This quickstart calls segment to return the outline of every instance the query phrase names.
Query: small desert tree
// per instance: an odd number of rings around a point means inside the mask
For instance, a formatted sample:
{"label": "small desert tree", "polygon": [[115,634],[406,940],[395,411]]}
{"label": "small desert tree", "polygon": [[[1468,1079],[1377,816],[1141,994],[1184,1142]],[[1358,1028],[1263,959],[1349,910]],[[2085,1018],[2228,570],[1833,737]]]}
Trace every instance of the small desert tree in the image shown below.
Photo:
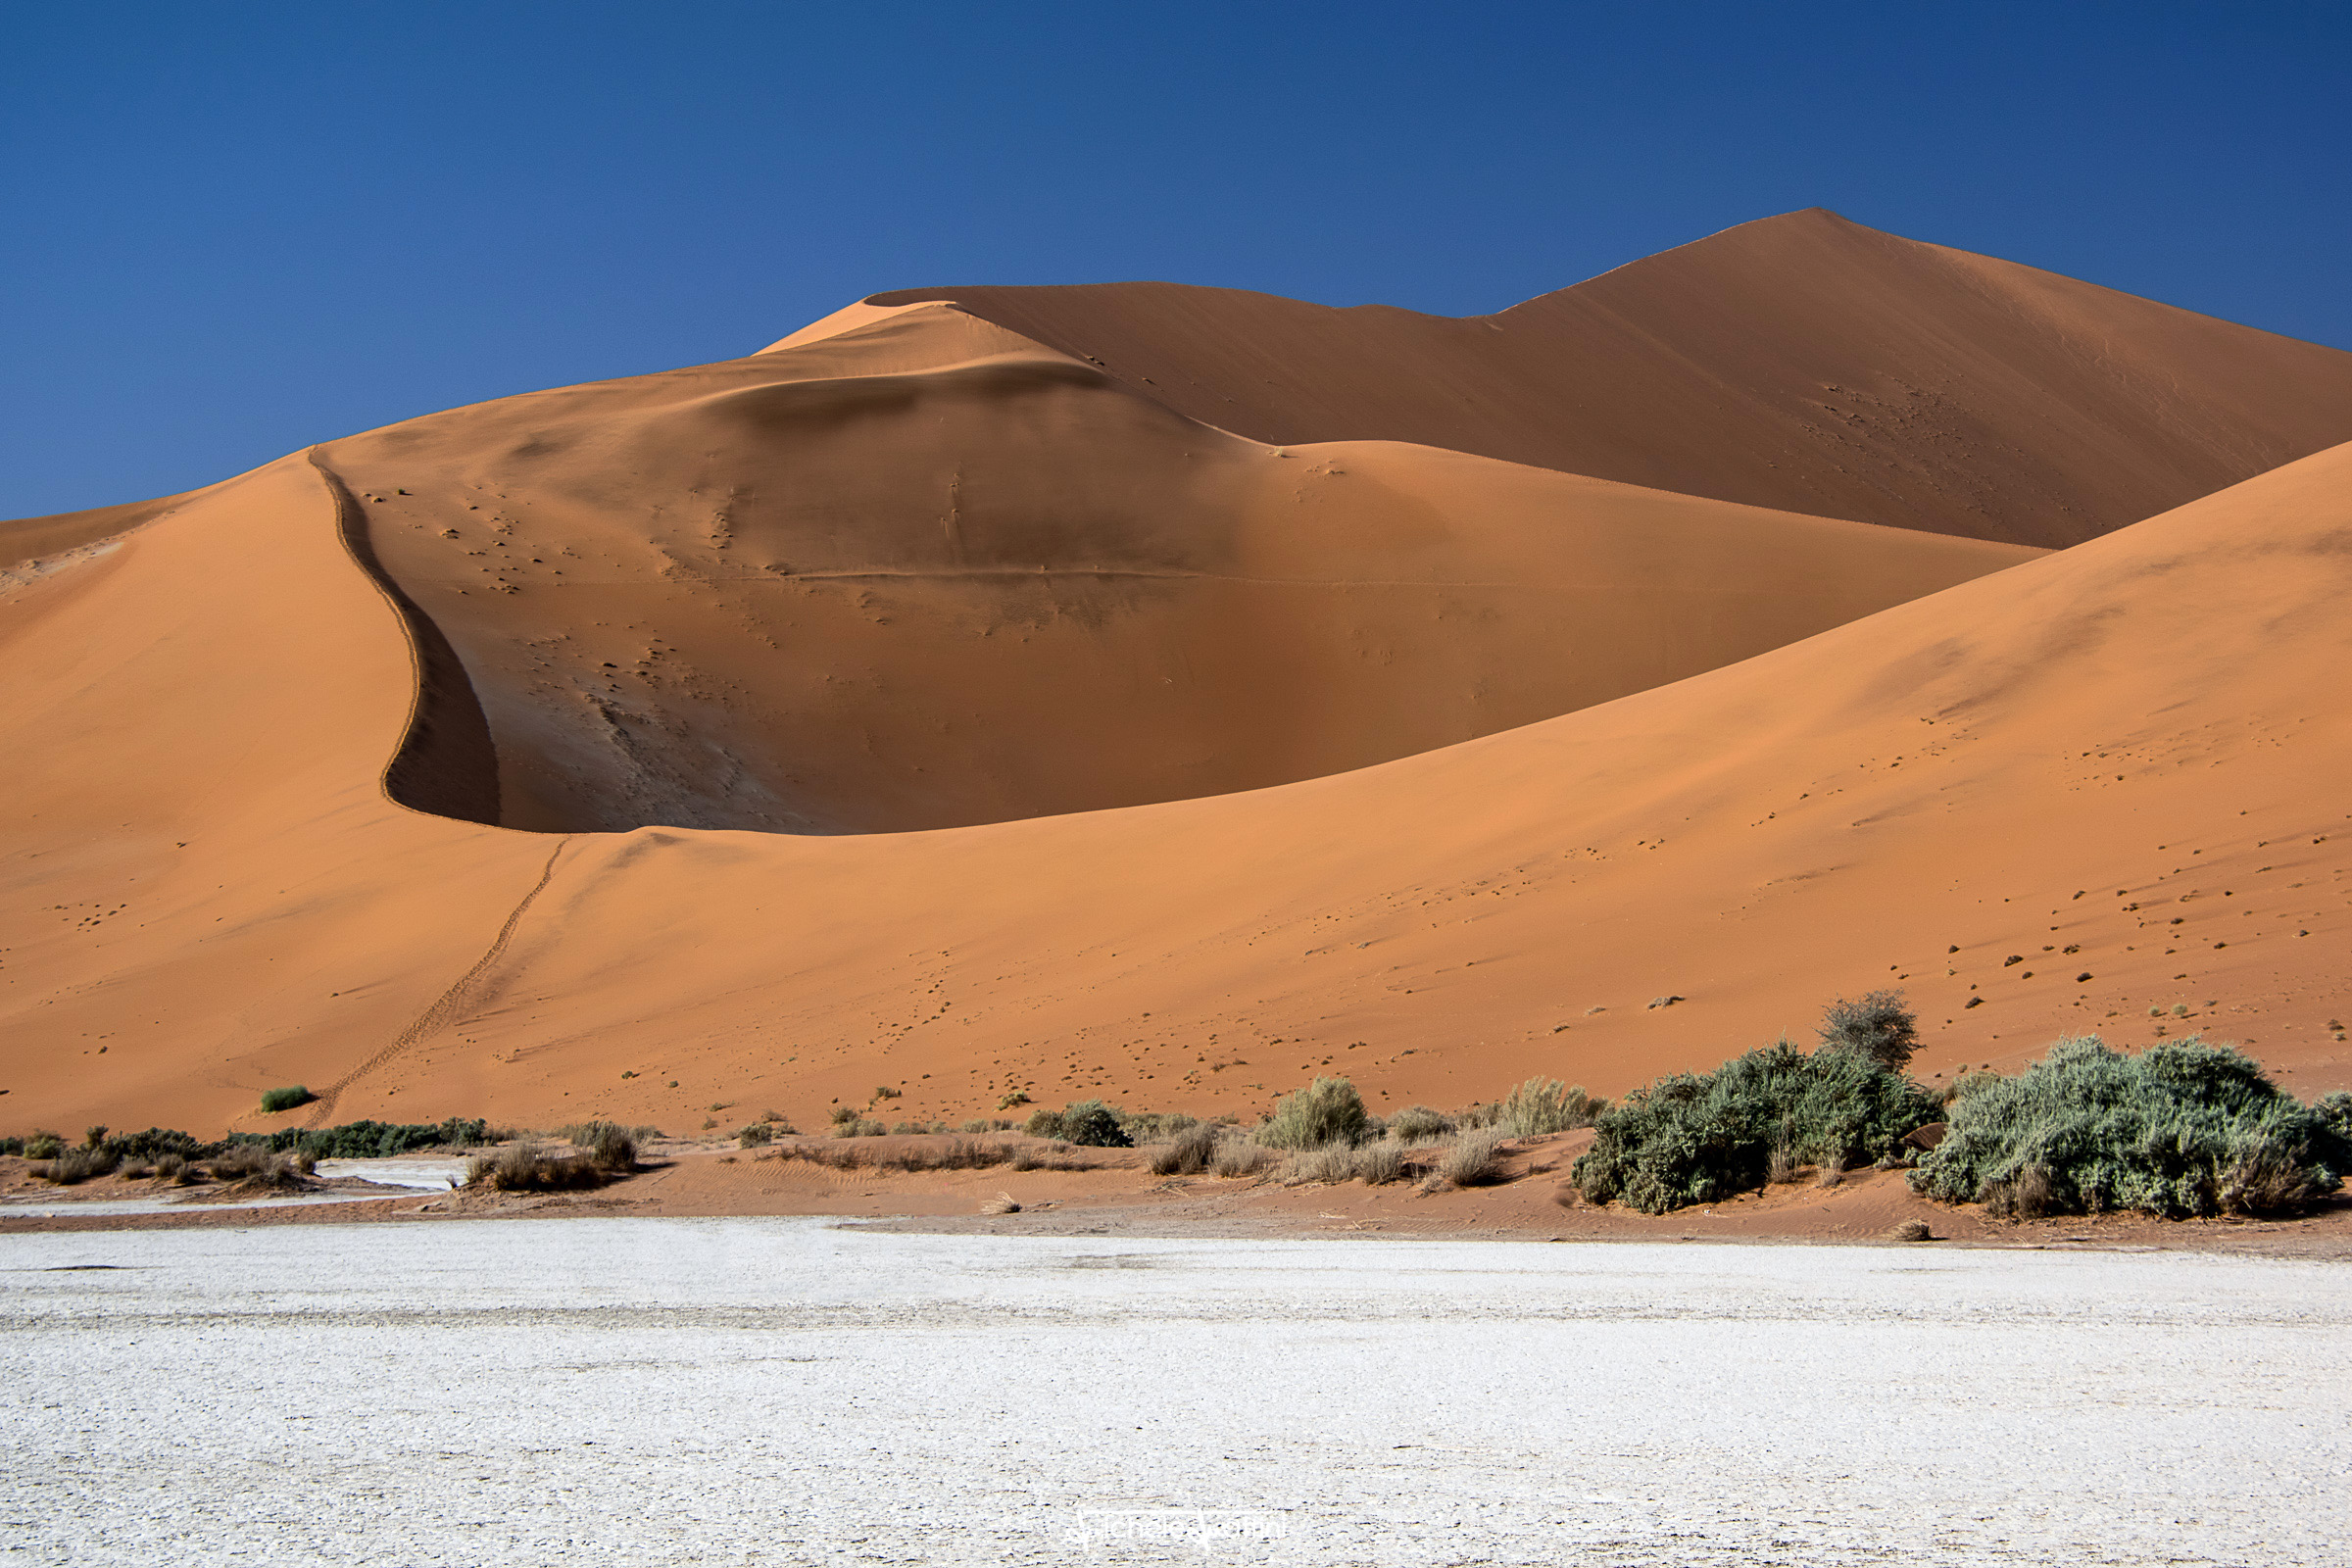
{"label": "small desert tree", "polygon": [[1872,990],[1856,1002],[1839,998],[1826,1008],[1818,1038],[1824,1051],[1850,1051],[1866,1056],[1890,1072],[1903,1072],[1918,1047],[1915,1016],[1900,990]]}

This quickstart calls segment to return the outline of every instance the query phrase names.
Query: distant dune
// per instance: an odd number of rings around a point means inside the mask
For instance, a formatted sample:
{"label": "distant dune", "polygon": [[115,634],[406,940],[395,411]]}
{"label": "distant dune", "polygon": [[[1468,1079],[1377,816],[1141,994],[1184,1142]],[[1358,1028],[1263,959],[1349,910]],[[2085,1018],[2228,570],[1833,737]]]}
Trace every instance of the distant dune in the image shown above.
{"label": "distant dune", "polygon": [[[325,1096],[305,1117],[656,1120],[676,1132],[904,1087],[894,1115],[966,1117],[1014,1088],[1161,1108],[1254,1111],[1313,1071],[1347,1071],[1380,1102],[1460,1103],[1541,1069],[1607,1094],[1806,1026],[1827,996],[1898,983],[1922,1004],[1931,1073],[2034,1055],[2060,1031],[2236,1037],[2303,1092],[2351,1084],[2352,811],[2339,783],[2352,760],[2352,444],[2273,466],[2315,428],[2331,353],[1799,214],[1609,274],[1620,280],[1759,233],[1983,269],[2013,305],[2032,278],[2118,327],[2109,363],[2175,367],[2165,399],[2091,404],[2072,349],[2025,367],[1980,335],[1967,378],[1907,338],[1875,339],[2017,447],[1981,466],[2014,521],[2029,480],[2100,489],[2104,535],[2055,553],[1795,496],[1695,494],[1468,447],[1435,427],[1274,436],[1168,396],[1111,349],[971,299],[860,306],[751,359],[460,409],[327,445],[185,497],[0,527],[6,892],[0,903],[0,1127],[257,1124],[260,1088],[302,1081]],[[1920,423],[1850,426],[1852,439],[1907,473],[1941,448]],[[2255,475],[2141,521],[2132,496],[2220,472],[2222,444]],[[1892,268],[1886,314],[1924,322],[1949,298]],[[1778,362],[1779,350],[1724,318],[1716,364]],[[1095,322],[1115,292],[1002,291]],[[1657,468],[1685,463],[1692,427],[1654,405]],[[2157,424],[2211,406],[2159,472]],[[2003,366],[2049,408],[1989,402]]]}
{"label": "distant dune", "polygon": [[1242,291],[1155,283],[905,290],[871,296],[867,309],[936,298],[1093,364],[1191,417],[1267,442],[1395,439],[1749,505],[2049,548],[2078,543],[2352,437],[2352,354],[2249,329],[2030,268],[1882,233],[1817,208],[1744,224],[1488,317],[1453,319],[1379,306],[1340,310]]}

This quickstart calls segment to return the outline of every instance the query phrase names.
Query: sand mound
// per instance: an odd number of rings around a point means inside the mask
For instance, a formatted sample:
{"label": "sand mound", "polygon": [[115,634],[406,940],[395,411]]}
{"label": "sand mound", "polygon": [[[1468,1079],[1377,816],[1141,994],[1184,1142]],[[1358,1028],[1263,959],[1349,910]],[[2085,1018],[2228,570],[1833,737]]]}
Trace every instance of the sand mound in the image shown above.
{"label": "sand mound", "polygon": [[14,1113],[49,1125],[233,1122],[270,1083],[328,1085],[313,1118],[591,1115],[691,1127],[748,1102],[816,1122],[828,1101],[903,1083],[894,1116],[971,1115],[1009,1087],[1175,1108],[1254,1110],[1313,1070],[1348,1070],[1378,1102],[1462,1102],[1540,1069],[1606,1093],[1807,1025],[1824,994],[1897,982],[1924,1004],[1928,1072],[2034,1054],[2058,1031],[2091,1026],[2128,1043],[2198,1027],[2243,1040],[2304,1091],[2352,1079],[2328,1020],[2343,1016],[2352,824],[2333,786],[2352,758],[2352,719],[2332,694],[2351,637],[2352,448],[2341,448],[2078,549],[1966,583],[1729,667],[1555,719],[1368,769],[1248,794],[925,834],[821,838],[664,829],[543,838],[403,811],[380,793],[415,686],[398,617],[343,550],[324,480],[299,460],[262,469],[140,532],[107,558],[13,591],[0,646],[22,682],[0,739],[24,765],[9,826],[6,1000]]}
{"label": "sand mound", "polygon": [[[943,307],[925,305],[748,361],[514,399],[415,421],[322,448],[319,461],[357,497],[355,533],[451,654],[427,660],[445,760],[412,758],[394,793],[419,807],[542,831],[619,830],[645,824],[837,833],[941,827],[1233,792],[1350,769],[1497,731],[1684,677],[2031,557],[2031,551],[1714,503],[1392,442],[1275,450],[1201,426],[1081,364]],[[493,739],[497,779],[480,782]]]}
{"label": "sand mound", "polygon": [[1816,208],[1745,224],[1488,317],[1450,319],[1377,305],[1337,310],[1245,291],[1155,283],[903,290],[871,296],[865,310],[938,298],[1092,364],[1188,416],[1266,442],[1395,439],[1768,508],[2048,547],[2069,546],[2352,437],[2352,355],[2214,319],[2030,268],[1885,234]]}
{"label": "sand mound", "polygon": [[[2195,1029],[2244,1041],[2301,1092],[2352,1083],[2345,1044],[2352,713],[2336,695],[2352,636],[2352,446],[2340,446],[2056,555],[1763,510],[1379,439],[1269,451],[968,313],[935,305],[853,318],[773,356],[466,409],[334,444],[142,513],[44,525],[42,566],[0,583],[9,810],[0,822],[1,1091],[13,1125],[255,1125],[261,1090],[298,1081],[320,1091],[308,1120],[652,1121],[683,1133],[773,1104],[806,1126],[891,1084],[890,1120],[986,1113],[1004,1093],[1252,1113],[1314,1071],[1348,1071],[1379,1104],[1483,1099],[1539,1070],[1606,1094],[1806,1027],[1827,996],[1899,983],[1922,1004],[1926,1072],[2034,1055],[2057,1032],[2092,1027],[2127,1045]],[[840,837],[628,823],[909,828],[1002,814],[1017,820]]]}

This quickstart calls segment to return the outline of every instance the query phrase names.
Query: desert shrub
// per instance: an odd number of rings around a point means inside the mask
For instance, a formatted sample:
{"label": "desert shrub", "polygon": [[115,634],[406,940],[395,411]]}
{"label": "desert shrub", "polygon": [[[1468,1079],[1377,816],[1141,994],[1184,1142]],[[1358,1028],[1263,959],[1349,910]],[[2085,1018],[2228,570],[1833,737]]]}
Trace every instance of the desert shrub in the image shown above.
{"label": "desert shrub", "polygon": [[29,1158],[44,1160],[54,1159],[63,1152],[64,1144],[61,1135],[54,1132],[37,1130],[24,1143],[23,1153]]}
{"label": "desert shrub", "polygon": [[1933,1239],[1931,1227],[1924,1221],[1914,1219],[1901,1222],[1892,1228],[1888,1234],[1888,1239],[1894,1242],[1908,1244],[1927,1242]]}
{"label": "desert shrub", "polygon": [[1404,1167],[1404,1146],[1394,1138],[1384,1138],[1379,1141],[1361,1146],[1354,1151],[1354,1175],[1371,1187],[1390,1184],[1401,1179]]}
{"label": "desert shrub", "polygon": [[252,1144],[273,1152],[302,1152],[316,1158],[352,1158],[388,1157],[424,1149],[473,1147],[490,1141],[488,1124],[480,1118],[452,1118],[436,1124],[393,1124],[363,1120],[322,1129],[285,1129],[266,1135],[234,1135],[227,1144]]}
{"label": "desert shrub", "polygon": [[1197,1122],[1197,1118],[1183,1112],[1131,1112],[1119,1111],[1118,1115],[1121,1128],[1136,1146],[1164,1143]]}
{"label": "desert shrub", "polygon": [[1890,1072],[1901,1073],[1917,1050],[1916,1018],[1900,990],[1871,991],[1857,1001],[1836,1000],[1826,1009],[1819,1030],[1820,1049],[1825,1052],[1851,1052],[1864,1055]]}
{"label": "desert shrub", "polygon": [[837,1127],[848,1125],[859,1119],[861,1112],[858,1107],[849,1104],[835,1103],[828,1114],[832,1124]]}
{"label": "desert shrub", "polygon": [[745,1149],[769,1146],[773,1141],[774,1134],[769,1125],[763,1122],[755,1122],[742,1127],[736,1135],[738,1146]]}
{"label": "desert shrub", "polygon": [[261,1109],[267,1113],[278,1113],[309,1103],[316,1098],[305,1086],[296,1085],[266,1090],[261,1098]]}
{"label": "desert shrub", "polygon": [[1014,1152],[1009,1145],[984,1143],[956,1137],[945,1146],[917,1146],[893,1151],[880,1154],[874,1162],[881,1168],[919,1171],[988,1168],[1012,1161]]}
{"label": "desert shrub", "polygon": [[469,1164],[466,1183],[511,1192],[545,1192],[592,1189],[606,1184],[610,1171],[599,1164],[592,1153],[569,1155],[547,1149],[534,1142],[523,1142],[492,1153],[476,1156]]}
{"label": "desert shrub", "polygon": [[632,1132],[613,1123],[598,1121],[565,1127],[563,1132],[567,1141],[582,1152],[587,1160],[598,1170],[609,1175],[629,1174],[637,1169],[637,1145]]}
{"label": "desert shrub", "polygon": [[1294,1152],[1285,1163],[1282,1177],[1286,1184],[1313,1183],[1340,1184],[1351,1181],[1355,1174],[1354,1147],[1345,1144],[1335,1144]]}
{"label": "desert shrub", "polygon": [[1465,1132],[1440,1155],[1437,1174],[1457,1186],[1467,1187],[1491,1184],[1500,1179],[1499,1148],[1505,1137],[1498,1128],[1484,1128]]}
{"label": "desert shrub", "polygon": [[1257,1175],[1276,1157],[1272,1152],[1251,1139],[1240,1138],[1226,1141],[1217,1148],[1210,1166],[1214,1174],[1224,1178],[1240,1178]]}
{"label": "desert shrub", "polygon": [[1785,1147],[1798,1163],[1869,1163],[1894,1151],[1905,1134],[1938,1117],[1937,1099],[1858,1050],[1824,1051],[1807,1055],[1786,1040],[1732,1059],[1712,1073],[1672,1075],[1635,1093],[1600,1117],[1593,1148],[1573,1166],[1573,1177],[1589,1200],[1621,1200],[1647,1214],[1718,1200],[1767,1184],[1773,1150]]}
{"label": "desert shrub", "polygon": [[893,1136],[919,1135],[926,1130],[924,1126],[909,1120],[902,1120],[891,1125],[890,1131]]}
{"label": "desert shrub", "polygon": [[2251,1057],[2190,1036],[2128,1057],[2087,1036],[2060,1041],[2040,1062],[1953,1103],[1944,1140],[1922,1159],[1910,1180],[1921,1193],[1949,1201],[1984,1200],[1994,1213],[2021,1215],[2131,1209],[2173,1218],[2228,1213],[2288,1213],[2337,1189],[2352,1166],[2352,1148],[2328,1104],[2307,1106],[2272,1084]]}
{"label": "desert shrub", "polygon": [[1015,1089],[1006,1093],[1000,1098],[997,1107],[1000,1111],[1007,1110],[1030,1102],[1030,1097],[1023,1091]]}
{"label": "desert shrub", "polygon": [[1770,1151],[1767,1161],[1766,1180],[1768,1184],[1778,1185],[1793,1183],[1796,1179],[1798,1167],[1793,1152],[1787,1144],[1776,1144]]}
{"label": "desert shrub", "polygon": [[1449,1134],[1455,1129],[1453,1121],[1442,1113],[1427,1106],[1415,1105],[1389,1117],[1387,1125],[1388,1135],[1405,1143],[1425,1143]]}
{"label": "desert shrub", "polygon": [[1059,1139],[1063,1133],[1062,1112],[1041,1107],[1031,1113],[1024,1124],[1023,1131],[1030,1136],[1053,1139]]}
{"label": "desert shrub", "polygon": [[210,1157],[209,1162],[213,1176],[223,1181],[230,1181],[263,1173],[271,1167],[273,1152],[260,1141],[231,1144]]}
{"label": "desert shrub", "polygon": [[902,1090],[886,1085],[879,1085],[873,1091],[868,1104],[901,1098]]}
{"label": "desert shrub", "polygon": [[1214,1126],[1195,1121],[1174,1133],[1168,1141],[1154,1148],[1149,1159],[1149,1169],[1156,1175],[1199,1174],[1208,1169],[1215,1155],[1217,1141]]}
{"label": "desert shrub", "polygon": [[1023,1146],[1014,1150],[1008,1162],[1014,1171],[1028,1171],[1040,1168],[1046,1163],[1043,1154],[1033,1146]]}
{"label": "desert shrub", "polygon": [[1285,1097],[1256,1131],[1256,1142],[1274,1148],[1305,1151],[1340,1143],[1351,1146],[1364,1140],[1370,1122],[1358,1093],[1348,1078],[1317,1076],[1308,1087]]}
{"label": "desert shrub", "polygon": [[1538,1076],[1513,1089],[1498,1105],[1493,1123],[1514,1137],[1532,1137],[1592,1125],[1606,1108],[1606,1102],[1588,1095],[1582,1086],[1568,1087],[1555,1080]]}
{"label": "desert shrub", "polygon": [[878,1120],[854,1115],[846,1121],[836,1121],[832,1130],[834,1137],[841,1138],[882,1137],[888,1132],[886,1126]]}
{"label": "desert shrub", "polygon": [[1068,1143],[1083,1147],[1115,1148],[1132,1147],[1132,1140],[1120,1124],[1118,1113],[1099,1100],[1070,1102],[1059,1114],[1059,1132],[1054,1135]]}
{"label": "desert shrub", "polygon": [[101,1146],[97,1148],[63,1149],[45,1168],[34,1173],[57,1185],[73,1185],[114,1172],[121,1163],[121,1156]]}
{"label": "desert shrub", "polygon": [[[2352,1151],[2352,1092],[2335,1091],[2311,1103],[2311,1109],[2319,1117],[2337,1147]],[[2338,1175],[2352,1178],[2352,1168],[2339,1164],[2334,1166]]]}

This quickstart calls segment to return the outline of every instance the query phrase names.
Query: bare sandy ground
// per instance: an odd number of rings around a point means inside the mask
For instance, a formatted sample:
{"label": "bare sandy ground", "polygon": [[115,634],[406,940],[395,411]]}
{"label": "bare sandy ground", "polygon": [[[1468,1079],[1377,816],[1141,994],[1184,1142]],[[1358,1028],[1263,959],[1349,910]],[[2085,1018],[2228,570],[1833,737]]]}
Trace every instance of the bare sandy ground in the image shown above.
{"label": "bare sandy ground", "polygon": [[2346,1533],[2352,1279],[2341,1264],[2201,1256],[1716,1247],[1533,1247],[1439,1241],[1236,1242],[853,1234],[814,1220],[568,1220],[533,1225],[450,1224],[0,1238],[0,1426],[12,1451],[6,1547],[27,1561],[457,1562],[956,1563],[1247,1561],[1347,1564],[1848,1565],[1918,1556],[1966,1565],[2328,1563]]}
{"label": "bare sandy ground", "polygon": [[[1362,1237],[1603,1242],[1738,1242],[1770,1245],[1887,1245],[1905,1223],[1926,1224],[1934,1247],[2206,1251],[2352,1261],[2352,1196],[2342,1196],[2301,1219],[2170,1222],[2129,1213],[2007,1222],[1988,1218],[1979,1206],[1934,1203],[1911,1193],[1901,1171],[1857,1170],[1827,1186],[1811,1171],[1799,1182],[1660,1216],[1584,1203],[1568,1182],[1569,1167],[1592,1138],[1587,1131],[1507,1143],[1494,1184],[1464,1189],[1418,1179],[1380,1187],[1289,1182],[1277,1168],[1254,1178],[1152,1176],[1142,1152],[1069,1149],[1017,1138],[985,1140],[1007,1149],[1026,1147],[1045,1162],[1035,1169],[912,1170],[829,1164],[847,1151],[865,1159],[951,1143],[937,1138],[789,1142],[763,1151],[663,1145],[641,1173],[594,1193],[534,1196],[472,1190],[425,1194],[342,1178],[301,1200],[260,1209],[223,1203],[202,1188],[188,1193],[116,1178],[59,1191],[25,1176],[25,1161],[0,1160],[0,1233],[610,1216],[651,1219],[824,1216],[905,1230],[958,1234],[1257,1239]],[[1020,1206],[1010,1215],[988,1212],[1006,1199]]]}

